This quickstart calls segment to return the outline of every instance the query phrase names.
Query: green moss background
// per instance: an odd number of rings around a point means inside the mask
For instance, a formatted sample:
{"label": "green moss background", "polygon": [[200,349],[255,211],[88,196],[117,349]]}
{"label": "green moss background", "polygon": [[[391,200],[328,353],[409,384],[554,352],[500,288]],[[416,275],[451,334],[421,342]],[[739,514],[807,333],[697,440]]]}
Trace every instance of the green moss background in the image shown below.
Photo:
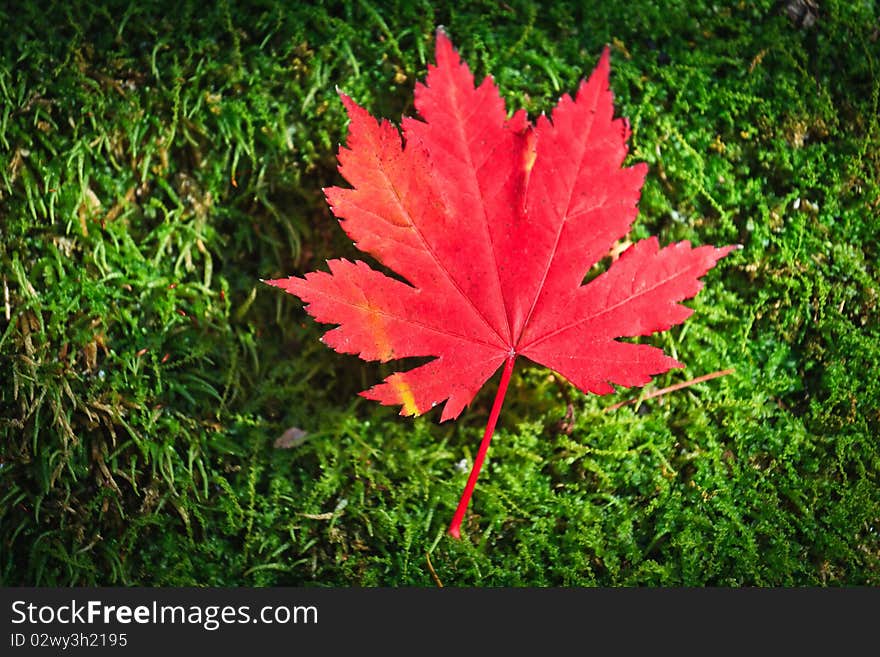
{"label": "green moss background", "polygon": [[[781,2],[523,2],[464,2],[455,9],[411,1],[262,2],[26,2],[0,7],[0,381],[0,583],[7,585],[436,585],[426,557],[445,586],[652,585],[879,585],[880,579],[880,334],[877,263],[880,207],[880,23],[875,2],[823,1],[815,24],[795,24]],[[736,372],[677,392],[608,411],[641,391],[624,389],[609,397],[585,396],[546,370],[519,365],[460,542],[444,536],[493,399],[497,375],[456,422],[440,424],[438,411],[412,421],[355,395],[394,370],[328,351],[297,300],[257,280],[305,272],[333,256],[357,257],[323,202],[321,187],[339,183],[334,153],[346,130],[337,85],[375,114],[395,120],[413,112],[412,87],[431,61],[435,26],[443,25],[478,76],[492,73],[511,107],[545,112],[591,71],[604,44],[610,44],[617,111],[632,122],[631,159],[650,165],[634,236],[744,246],[707,275],[690,322],[651,340],[688,366],[656,378],[644,393],[729,367]],[[284,449],[274,442],[292,426],[308,432],[302,444]]]}

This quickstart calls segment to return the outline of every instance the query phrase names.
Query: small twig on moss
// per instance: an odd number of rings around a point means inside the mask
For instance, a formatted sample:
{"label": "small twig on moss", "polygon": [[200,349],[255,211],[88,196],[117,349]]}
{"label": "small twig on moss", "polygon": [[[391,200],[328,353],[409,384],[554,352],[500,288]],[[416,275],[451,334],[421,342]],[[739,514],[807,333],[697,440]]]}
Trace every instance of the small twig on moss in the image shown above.
{"label": "small twig on moss", "polygon": [[436,572],[433,566],[430,558],[430,554],[426,551],[426,560],[429,571],[436,584],[439,588],[443,588],[443,584]]}
{"label": "small twig on moss", "polygon": [[657,390],[647,394],[642,397],[637,397],[614,404],[604,409],[606,413],[615,410],[629,404],[637,403],[660,396],[703,382],[729,374],[733,373],[735,370],[731,368],[703,375],[687,381]]}

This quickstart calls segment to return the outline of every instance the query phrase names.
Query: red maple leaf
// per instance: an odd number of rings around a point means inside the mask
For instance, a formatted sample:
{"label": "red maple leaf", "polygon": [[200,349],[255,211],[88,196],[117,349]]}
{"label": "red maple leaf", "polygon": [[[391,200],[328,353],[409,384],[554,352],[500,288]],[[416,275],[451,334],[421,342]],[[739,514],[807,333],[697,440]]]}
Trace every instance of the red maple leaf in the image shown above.
{"label": "red maple leaf", "polygon": [[471,475],[449,530],[456,537],[493,432],[516,358],[522,356],[553,369],[585,393],[608,394],[617,386],[640,386],[654,375],[682,365],[653,346],[616,341],[618,337],[647,335],[683,322],[693,311],[679,302],[694,296],[703,285],[698,279],[732,248],[697,247],[683,241],[660,249],[656,237],[640,241],[624,252],[605,272],[583,286],[586,273],[631,229],[647,167],[644,163],[622,169],[630,130],[625,119],[614,119],[607,47],[589,79],[581,83],[575,98],[564,95],[549,117],[542,115],[533,126],[522,109],[509,118],[497,88],[489,76],[476,88],[472,75],[442,31],[436,38],[436,65],[429,65],[426,83],[415,85],[415,105],[422,120],[403,118],[402,132],[385,120],[377,121],[345,95],[340,94],[350,119],[347,147],[339,149],[340,172],[352,187],[324,190],[334,213],[356,245],[407,281],[391,278],[361,261],[329,260],[329,271],[267,281],[304,300],[307,310],[318,322],[339,324],[321,339],[334,350],[380,361],[410,357],[435,357],[428,364],[394,374],[361,395],[388,405],[401,405],[403,415],[418,415],[445,401],[441,420],[456,418],[490,376],[503,366],[501,382]]}

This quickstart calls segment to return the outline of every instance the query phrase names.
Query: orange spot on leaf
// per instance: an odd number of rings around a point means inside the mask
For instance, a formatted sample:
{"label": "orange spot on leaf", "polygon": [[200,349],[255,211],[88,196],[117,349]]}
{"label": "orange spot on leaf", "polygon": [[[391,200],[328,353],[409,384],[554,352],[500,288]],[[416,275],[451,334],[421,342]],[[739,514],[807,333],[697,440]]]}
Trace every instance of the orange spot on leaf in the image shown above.
{"label": "orange spot on leaf", "polygon": [[400,374],[395,374],[388,379],[398,397],[398,403],[402,404],[401,415],[419,415],[420,411],[416,404],[412,390],[405,380],[404,375]]}

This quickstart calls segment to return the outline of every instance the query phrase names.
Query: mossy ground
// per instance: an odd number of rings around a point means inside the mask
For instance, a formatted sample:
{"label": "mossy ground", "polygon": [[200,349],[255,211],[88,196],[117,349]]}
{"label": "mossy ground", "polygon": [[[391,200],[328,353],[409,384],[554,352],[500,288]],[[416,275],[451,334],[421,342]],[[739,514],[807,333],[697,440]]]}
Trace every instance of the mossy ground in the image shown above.
{"label": "mossy ground", "polygon": [[[874,3],[828,0],[812,27],[794,25],[778,2],[478,2],[444,10],[431,3],[360,1],[305,4],[267,0],[249,3],[18,3],[0,11],[0,286],[0,582],[7,585],[434,585],[426,554],[444,585],[880,585],[880,322],[878,318],[878,207],[880,203],[880,24]],[[642,403],[605,411],[640,391],[624,389],[609,397],[585,396],[545,370],[519,365],[460,542],[443,535],[467,475],[456,464],[474,455],[498,377],[456,422],[439,424],[436,412],[412,421],[355,395],[393,370],[326,350],[298,301],[257,281],[318,268],[327,256],[356,256],[324,203],[320,188],[339,182],[334,154],[346,131],[337,85],[375,114],[396,120],[412,111],[412,87],[431,59],[434,28],[442,23],[479,77],[492,72],[510,106],[545,112],[591,70],[604,44],[610,44],[617,109],[633,123],[631,160],[650,164],[634,236],[745,246],[710,272],[688,324],[651,339],[688,366],[657,378],[645,392],[729,367],[732,374]],[[285,450],[273,444],[291,426],[309,432],[304,444]]]}

